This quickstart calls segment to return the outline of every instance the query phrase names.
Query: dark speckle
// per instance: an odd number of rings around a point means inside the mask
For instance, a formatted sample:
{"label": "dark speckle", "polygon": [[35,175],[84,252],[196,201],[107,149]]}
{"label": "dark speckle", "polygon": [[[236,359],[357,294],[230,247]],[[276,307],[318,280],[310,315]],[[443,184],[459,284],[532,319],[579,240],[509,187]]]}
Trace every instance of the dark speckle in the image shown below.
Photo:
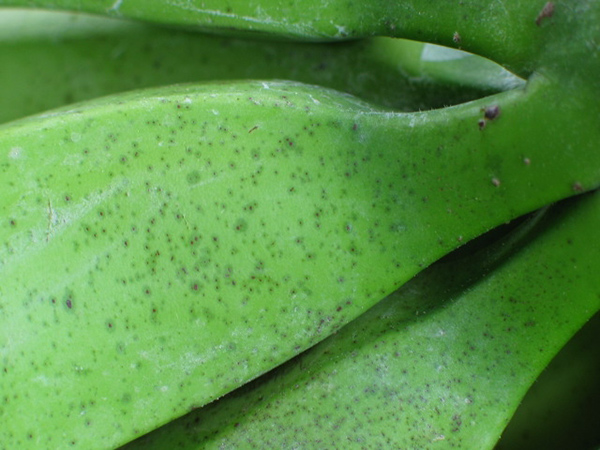
{"label": "dark speckle", "polygon": [[484,115],[485,119],[489,120],[493,120],[499,117],[500,113],[500,107],[497,105],[493,105],[485,108]]}
{"label": "dark speckle", "polygon": [[552,17],[554,13],[555,8],[553,2],[547,2],[542,9],[538,15],[535,21],[536,25],[541,26],[542,22],[544,19]]}
{"label": "dark speckle", "polygon": [[201,177],[200,173],[197,171],[191,171],[186,177],[186,179],[189,184],[196,184],[200,181]]}

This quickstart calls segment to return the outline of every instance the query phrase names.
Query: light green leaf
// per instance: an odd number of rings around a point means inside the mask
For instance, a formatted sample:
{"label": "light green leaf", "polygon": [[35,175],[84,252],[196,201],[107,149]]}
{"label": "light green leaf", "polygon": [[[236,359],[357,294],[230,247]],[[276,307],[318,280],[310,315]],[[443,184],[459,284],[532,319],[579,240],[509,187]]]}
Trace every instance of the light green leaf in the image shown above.
{"label": "light green leaf", "polygon": [[[397,448],[412,449],[435,448],[492,448],[530,385],[558,351],[600,307],[600,248],[589,241],[600,225],[600,194],[596,193],[560,204],[516,240],[500,241],[478,255],[451,256],[431,267],[390,297],[322,343],[251,384],[141,439],[126,449],[143,448],[287,448]],[[496,251],[502,256],[493,261]]]}

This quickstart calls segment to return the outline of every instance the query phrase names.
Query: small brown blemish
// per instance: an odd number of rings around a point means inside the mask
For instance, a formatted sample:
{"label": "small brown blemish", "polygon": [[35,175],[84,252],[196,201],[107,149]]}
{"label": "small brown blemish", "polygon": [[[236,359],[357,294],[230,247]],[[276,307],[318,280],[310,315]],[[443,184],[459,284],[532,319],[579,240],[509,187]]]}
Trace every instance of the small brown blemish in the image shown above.
{"label": "small brown blemish", "polygon": [[500,107],[497,105],[493,105],[485,108],[484,113],[484,118],[488,120],[493,120],[499,117],[500,113]]}
{"label": "small brown blemish", "polygon": [[486,121],[484,119],[480,119],[478,122],[479,129],[482,130],[486,127]]}
{"label": "small brown blemish", "polygon": [[575,182],[573,185],[573,190],[576,192],[583,192],[584,189],[581,183],[579,182]]}
{"label": "small brown blemish", "polygon": [[66,305],[70,310],[72,307],[72,303],[71,299],[67,299],[66,301]]}
{"label": "small brown blemish", "polygon": [[530,165],[531,163],[530,159],[528,158],[524,158],[523,161],[525,165]]}
{"label": "small brown blemish", "polygon": [[453,42],[457,44],[461,43],[462,39],[460,35],[456,30],[453,35]]}
{"label": "small brown blemish", "polygon": [[554,13],[555,8],[553,2],[547,2],[542,9],[538,15],[535,21],[536,25],[541,26],[541,24],[544,19],[552,17]]}
{"label": "small brown blemish", "polygon": [[251,128],[248,132],[248,133],[252,133],[254,131],[259,127],[257,126],[255,126]]}
{"label": "small brown blemish", "polygon": [[497,178],[492,178],[491,183],[492,181],[492,184],[496,187],[500,186],[501,183],[499,179]]}

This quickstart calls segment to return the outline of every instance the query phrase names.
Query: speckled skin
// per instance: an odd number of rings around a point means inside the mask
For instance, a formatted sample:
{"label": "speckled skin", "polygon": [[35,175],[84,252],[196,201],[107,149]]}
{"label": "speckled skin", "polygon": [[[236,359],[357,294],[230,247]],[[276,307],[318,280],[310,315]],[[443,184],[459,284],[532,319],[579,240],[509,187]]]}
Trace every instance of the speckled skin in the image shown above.
{"label": "speckled skin", "polygon": [[[582,131],[593,132],[582,120],[582,130],[568,129],[549,137],[537,119],[541,107],[550,122],[554,108],[547,109],[549,83],[542,79],[521,89],[450,109],[410,114],[382,112],[347,95],[290,82],[253,82],[171,87],[106,98],[0,128],[0,171],[6,187],[1,200],[0,302],[3,312],[1,325],[3,414],[2,441],[15,444],[106,446],[121,444],[225,393],[286,360],[340,328],[445,253],[490,228],[560,198],[600,184],[599,156]],[[499,102],[503,114],[482,132],[476,124],[488,102]],[[569,142],[581,151],[579,160],[559,151]]]}
{"label": "speckled skin", "polygon": [[[553,201],[600,185],[599,116],[598,1],[557,2],[555,14],[536,25],[539,4],[515,0],[503,2],[418,2],[424,14],[393,29],[409,37],[413,26],[421,30],[423,38],[442,43],[457,25],[465,48],[477,49],[524,74],[534,72],[526,87],[442,110],[408,114],[382,111],[339,93],[289,82],[254,82],[173,87],[107,98],[0,128],[0,176],[4,184],[0,205],[0,280],[1,416],[0,441],[13,448],[79,445],[86,448],[115,446],[220,396],[330,335],[447,252],[490,228]],[[168,22],[168,4],[147,3],[139,11],[160,15]],[[351,16],[369,28],[369,17],[344,4]],[[141,5],[123,0],[111,5],[121,13]],[[318,10],[321,18],[333,10],[343,19],[341,4]],[[495,18],[493,33],[486,26],[500,7],[507,10]],[[380,19],[385,16],[375,2],[367,5]],[[486,118],[485,111],[498,106],[498,114]],[[277,12],[289,13],[276,1]]]}
{"label": "speckled skin", "polygon": [[508,257],[492,258],[507,243],[501,241],[479,253],[437,263],[339,332],[288,363],[243,388],[152,433],[124,449],[143,449],[282,448],[441,449],[492,449],[523,395],[552,357],[600,306],[600,246],[590,245],[588,238],[600,227],[600,196],[599,192],[560,205],[514,243]]}
{"label": "speckled skin", "polygon": [[3,91],[0,97],[0,122],[5,122],[67,104],[132,89],[188,82],[245,79],[288,79],[332,88],[352,94],[379,105],[405,111],[425,110],[464,102],[505,90],[523,82],[490,62],[470,55],[448,61],[448,53],[442,63],[435,60],[435,50],[422,43],[386,38],[331,44],[318,44],[235,39],[169,29],[121,20],[77,14],[42,11],[0,9],[0,82]]}

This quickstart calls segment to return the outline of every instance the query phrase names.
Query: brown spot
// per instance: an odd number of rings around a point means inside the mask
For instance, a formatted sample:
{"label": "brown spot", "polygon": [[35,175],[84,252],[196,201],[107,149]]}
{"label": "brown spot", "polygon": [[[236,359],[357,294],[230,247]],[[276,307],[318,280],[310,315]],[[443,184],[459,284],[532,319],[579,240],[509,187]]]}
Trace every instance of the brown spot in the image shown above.
{"label": "brown spot", "polygon": [[542,9],[538,15],[535,21],[536,25],[540,26],[541,24],[544,19],[552,17],[554,13],[555,8],[553,2],[547,2]]}
{"label": "brown spot", "polygon": [[71,299],[67,299],[66,301],[66,305],[70,310],[72,307],[72,303]]}
{"label": "brown spot", "polygon": [[457,43],[458,44],[460,43],[462,39],[459,33],[458,32],[454,32],[453,37],[453,42]]}
{"label": "brown spot", "polygon": [[573,190],[576,192],[583,192],[584,189],[581,183],[579,182],[575,182],[573,185]]}
{"label": "brown spot", "polygon": [[486,121],[484,119],[480,119],[478,122],[479,129],[482,130],[486,127]]}
{"label": "brown spot", "polygon": [[524,158],[523,161],[525,165],[530,165],[531,162],[529,158]]}
{"label": "brown spot", "polygon": [[249,130],[248,133],[251,133],[259,127],[257,126],[255,126]]}
{"label": "brown spot", "polygon": [[493,120],[499,117],[500,113],[500,107],[497,105],[493,105],[485,108],[484,117],[488,120]]}

